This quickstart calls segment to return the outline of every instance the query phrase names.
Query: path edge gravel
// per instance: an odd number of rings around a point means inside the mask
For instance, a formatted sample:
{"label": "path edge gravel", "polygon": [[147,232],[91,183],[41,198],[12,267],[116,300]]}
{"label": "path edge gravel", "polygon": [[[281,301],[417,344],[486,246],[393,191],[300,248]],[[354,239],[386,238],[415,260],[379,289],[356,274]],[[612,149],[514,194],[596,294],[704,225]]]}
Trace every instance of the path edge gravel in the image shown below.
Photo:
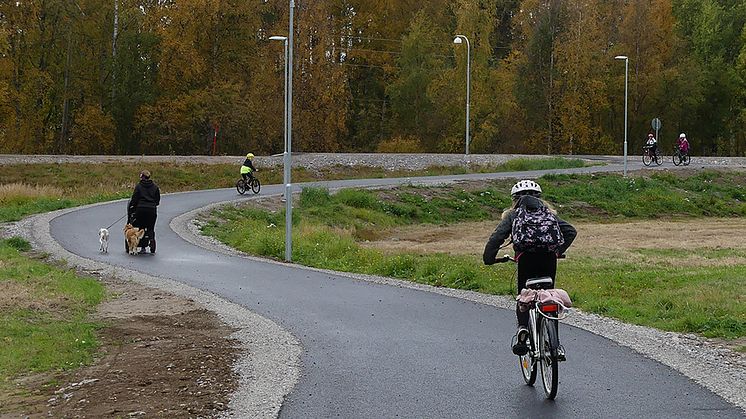
{"label": "path edge gravel", "polygon": [[81,257],[66,250],[52,238],[50,231],[50,221],[71,211],[112,203],[104,202],[30,216],[18,222],[4,225],[5,234],[19,236],[29,241],[35,249],[48,254],[52,259],[61,261],[86,271],[94,271],[103,275],[130,281],[179,296],[191,299],[203,308],[215,313],[225,324],[237,330],[229,336],[239,342],[239,357],[232,367],[238,377],[238,388],[230,397],[228,408],[220,417],[232,417],[273,418],[278,417],[284,398],[298,382],[301,347],[297,339],[289,332],[274,322],[239,305],[228,301],[212,293],[166,278],[154,276]]}
{"label": "path edge gravel", "polygon": [[[663,331],[649,327],[627,324],[615,319],[571,308],[571,313],[564,323],[587,331],[612,341],[675,370],[746,412],[746,356],[693,334],[685,334]],[[188,212],[173,218],[169,226],[184,240],[208,250],[260,262],[281,265],[380,284],[429,292],[504,309],[515,310],[515,301],[512,297],[483,294],[472,291],[443,288],[380,276],[349,273],[316,268],[252,256],[230,247],[214,238],[202,235],[198,216],[223,206],[245,203],[246,199],[237,198],[208,205]],[[261,197],[281,196],[281,193]]]}

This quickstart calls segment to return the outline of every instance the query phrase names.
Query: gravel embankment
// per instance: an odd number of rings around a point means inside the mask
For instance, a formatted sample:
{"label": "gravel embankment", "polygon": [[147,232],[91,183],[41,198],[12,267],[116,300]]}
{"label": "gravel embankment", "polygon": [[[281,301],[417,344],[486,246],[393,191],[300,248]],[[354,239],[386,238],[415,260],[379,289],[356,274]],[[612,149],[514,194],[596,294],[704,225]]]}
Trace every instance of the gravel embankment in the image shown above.
{"label": "gravel embankment", "polygon": [[[333,153],[299,153],[292,156],[293,167],[312,169],[339,166],[356,166],[379,167],[389,170],[418,170],[433,166],[464,166],[475,165],[481,166],[498,165],[516,157],[531,158],[544,158],[548,156],[540,155],[494,154],[413,154]],[[178,164],[234,164],[239,165],[243,162],[244,156],[78,156],[56,155],[0,155],[0,165],[14,164],[59,163],[107,163],[118,162],[152,164],[163,162]],[[746,166],[746,157],[700,157],[694,156],[690,167],[715,166],[742,167]],[[254,161],[257,168],[281,166],[284,162],[281,155],[273,156],[257,156]],[[621,163],[622,156],[592,156],[559,156],[571,158]],[[629,155],[629,161],[638,161],[639,156]],[[664,164],[670,163],[670,158],[664,160]]]}

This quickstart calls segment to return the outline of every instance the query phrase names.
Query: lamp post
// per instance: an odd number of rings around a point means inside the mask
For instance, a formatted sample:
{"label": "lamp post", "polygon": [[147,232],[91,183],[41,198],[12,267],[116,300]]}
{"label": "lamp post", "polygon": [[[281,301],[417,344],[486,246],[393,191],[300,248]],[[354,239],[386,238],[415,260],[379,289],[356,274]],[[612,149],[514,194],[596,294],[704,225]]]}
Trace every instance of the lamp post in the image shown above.
{"label": "lamp post", "polygon": [[465,154],[469,155],[470,135],[470,43],[467,37],[463,35],[456,35],[453,41],[454,44],[461,44],[463,39],[467,45],[467,84],[466,107],[466,129],[465,138],[466,142],[465,149]]}
{"label": "lamp post", "polygon": [[268,39],[273,40],[284,41],[285,50],[285,113],[284,117],[285,127],[285,149],[283,157],[284,165],[284,175],[286,210],[285,237],[285,262],[292,262],[292,202],[291,171],[292,161],[291,157],[292,143],[292,70],[293,24],[294,0],[290,0],[289,9],[289,36],[273,36]]}
{"label": "lamp post", "polygon": [[628,56],[620,55],[615,57],[616,60],[625,60],[625,102],[624,142],[624,177],[628,176],[627,175],[627,147],[628,117],[628,60],[629,62]]}

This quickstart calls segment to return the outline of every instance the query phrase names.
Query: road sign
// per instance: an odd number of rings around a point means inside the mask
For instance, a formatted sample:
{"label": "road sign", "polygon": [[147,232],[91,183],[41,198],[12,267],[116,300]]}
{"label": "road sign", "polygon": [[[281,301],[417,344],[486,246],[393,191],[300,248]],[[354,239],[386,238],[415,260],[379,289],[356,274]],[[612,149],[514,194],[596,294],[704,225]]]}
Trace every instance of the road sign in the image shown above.
{"label": "road sign", "polygon": [[656,117],[656,118],[653,119],[651,125],[653,129],[657,131],[660,130],[660,129],[662,125],[660,119]]}

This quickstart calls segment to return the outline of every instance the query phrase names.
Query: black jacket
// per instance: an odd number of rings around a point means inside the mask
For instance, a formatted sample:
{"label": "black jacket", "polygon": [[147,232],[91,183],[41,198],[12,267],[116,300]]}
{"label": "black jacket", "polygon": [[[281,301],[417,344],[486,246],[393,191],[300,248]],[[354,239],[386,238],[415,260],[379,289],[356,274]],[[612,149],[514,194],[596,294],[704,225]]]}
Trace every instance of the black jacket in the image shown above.
{"label": "black jacket", "polygon": [[[510,235],[512,231],[512,227],[515,216],[515,209],[510,209],[508,214],[503,218],[489,238],[483,254],[483,262],[487,265],[491,265],[495,263],[496,257],[501,246]],[[563,254],[572,243],[577,235],[576,229],[571,225],[558,217],[558,223],[564,239],[564,244],[557,251],[558,254]],[[518,202],[517,206],[522,206],[530,210],[544,205],[541,199],[528,195],[520,198]]]}
{"label": "black jacket", "polygon": [[128,212],[130,213],[134,212],[137,208],[151,208],[155,209],[160,203],[160,191],[158,185],[150,179],[142,179],[136,186],[128,205]]}
{"label": "black jacket", "polygon": [[253,165],[252,160],[247,158],[242,165],[250,168],[252,172],[257,170],[255,168]]}

